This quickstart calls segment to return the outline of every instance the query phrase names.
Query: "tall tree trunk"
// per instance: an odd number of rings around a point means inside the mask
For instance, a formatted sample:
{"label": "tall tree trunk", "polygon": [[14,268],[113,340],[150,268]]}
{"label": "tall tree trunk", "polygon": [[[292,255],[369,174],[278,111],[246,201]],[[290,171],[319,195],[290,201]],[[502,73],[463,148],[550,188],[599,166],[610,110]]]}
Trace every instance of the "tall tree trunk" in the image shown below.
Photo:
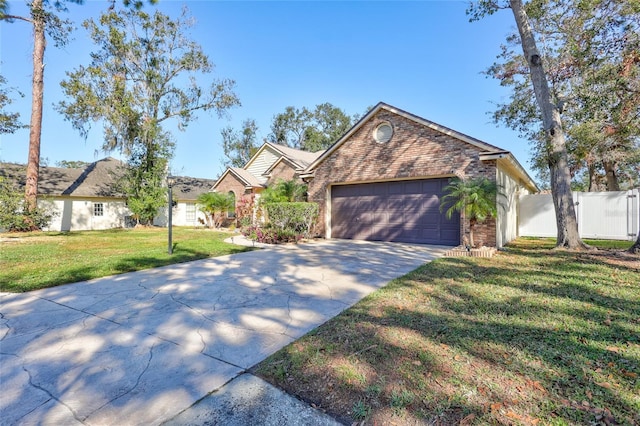
{"label": "tall tree trunk", "polygon": [[557,230],[558,230],[556,247],[564,247],[574,249],[587,247],[582,241],[579,234],[570,185],[571,179],[569,170],[565,139],[559,110],[553,101],[542,62],[529,21],[521,0],[510,0],[510,5],[516,21],[522,43],[523,51],[528,63],[536,100],[542,112],[544,129],[547,140],[552,195],[556,214]]}
{"label": "tall tree trunk", "polygon": [[603,161],[603,165],[605,172],[606,183],[608,191],[620,191],[619,181],[616,173],[615,172],[615,167],[616,165],[614,161]]}
{"label": "tall tree trunk", "polygon": [[41,132],[43,109],[44,65],[44,55],[46,42],[45,37],[45,20],[44,20],[42,0],[34,0],[31,7],[34,30],[33,68],[32,87],[32,105],[30,125],[29,146],[27,169],[26,174],[25,197],[26,204],[29,211],[33,211],[37,206],[37,201],[40,155]]}
{"label": "tall tree trunk", "polygon": [[640,233],[639,231],[637,239],[633,246],[628,249],[628,252],[634,254],[640,254]]}

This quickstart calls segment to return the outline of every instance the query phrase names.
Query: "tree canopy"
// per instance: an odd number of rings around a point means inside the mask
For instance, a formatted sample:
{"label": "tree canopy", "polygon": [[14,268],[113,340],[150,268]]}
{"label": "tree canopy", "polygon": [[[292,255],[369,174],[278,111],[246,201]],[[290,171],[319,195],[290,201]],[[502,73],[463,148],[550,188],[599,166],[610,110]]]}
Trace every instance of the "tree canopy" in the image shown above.
{"label": "tree canopy", "polygon": [[[640,161],[640,3],[636,0],[545,0],[528,2],[524,7],[541,50],[541,60],[547,76],[553,101],[561,114],[566,139],[570,172],[577,188],[592,190],[618,190],[622,187],[634,187],[639,183],[638,168]],[[489,76],[498,79],[501,85],[512,88],[508,101],[499,103],[493,115],[494,121],[503,123],[516,130],[532,142],[534,157],[533,164],[541,177],[549,180],[548,157],[544,133],[541,128],[542,113],[536,101],[526,58],[519,47],[521,39],[519,34],[511,34],[497,60],[485,73]]]}
{"label": "tree canopy", "polygon": [[250,159],[254,155],[258,149],[256,138],[258,127],[254,119],[248,119],[243,122],[243,127],[240,131],[236,131],[231,127],[227,127],[221,130],[222,141],[223,145],[223,151],[227,159],[224,163],[226,167],[243,167]]}
{"label": "tree canopy", "polygon": [[6,108],[13,102],[12,95],[13,92],[19,96],[23,96],[21,93],[14,89],[6,86],[6,79],[0,74],[0,134],[7,133],[12,133],[25,126],[20,123],[20,114],[15,112],[11,112]]}
{"label": "tree canopy", "polygon": [[271,142],[311,152],[315,152],[328,148],[352,126],[356,118],[348,116],[343,110],[328,103],[318,104],[313,111],[306,108],[299,109],[292,106],[287,107],[284,112],[274,116],[271,127],[271,132],[267,138]]}
{"label": "tree canopy", "polygon": [[[230,108],[240,103],[233,90],[234,82],[228,79],[213,79],[206,76],[213,72],[213,65],[199,44],[187,38],[187,31],[194,23],[185,7],[181,15],[175,20],[157,11],[151,14],[142,10],[130,9],[106,12],[96,21],[89,19],[82,24],[98,49],[91,54],[91,63],[67,73],[67,77],[61,84],[63,91],[69,100],[60,102],[57,107],[79,132],[86,137],[93,124],[101,124],[104,135],[103,151],[108,152],[117,150],[129,157],[129,168],[142,170],[129,173],[125,177],[134,180],[125,185],[127,197],[146,200],[140,210],[150,214],[165,203],[161,186],[173,153],[174,144],[171,135],[166,129],[166,124],[173,121],[181,131],[197,118],[198,111],[214,111],[221,117]],[[211,82],[207,89],[200,86],[203,81]]]}

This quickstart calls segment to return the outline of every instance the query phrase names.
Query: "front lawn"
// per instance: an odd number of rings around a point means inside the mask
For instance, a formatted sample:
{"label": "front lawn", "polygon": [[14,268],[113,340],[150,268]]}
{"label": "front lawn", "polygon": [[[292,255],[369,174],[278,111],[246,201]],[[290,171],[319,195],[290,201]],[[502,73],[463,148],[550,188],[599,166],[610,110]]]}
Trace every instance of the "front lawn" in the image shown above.
{"label": "front lawn", "polygon": [[0,291],[21,292],[116,274],[245,251],[246,248],[222,242],[231,235],[223,232],[214,232],[202,229],[173,228],[173,255],[168,255],[168,234],[166,228],[142,228],[97,231],[0,234]]}
{"label": "front lawn", "polygon": [[348,423],[356,421],[366,424],[504,424],[525,425],[548,424],[640,424],[640,257],[604,250],[584,254],[552,249],[551,240],[521,239],[493,258],[442,258],[398,279],[255,367],[256,374]]}

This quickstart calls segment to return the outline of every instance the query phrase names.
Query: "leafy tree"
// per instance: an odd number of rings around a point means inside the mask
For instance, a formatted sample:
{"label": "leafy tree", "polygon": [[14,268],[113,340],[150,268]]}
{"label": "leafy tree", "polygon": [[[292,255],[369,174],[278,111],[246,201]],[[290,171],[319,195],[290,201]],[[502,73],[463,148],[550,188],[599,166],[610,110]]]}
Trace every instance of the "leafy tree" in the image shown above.
{"label": "leafy tree", "polygon": [[294,180],[283,181],[285,180],[280,180],[266,189],[260,194],[260,204],[272,203],[295,202],[299,202],[306,201],[307,185],[298,182]]}
{"label": "leafy tree", "polygon": [[499,194],[497,185],[486,178],[478,178],[467,180],[455,178],[444,188],[446,194],[441,198],[440,210],[442,211],[446,209],[445,214],[449,220],[455,211],[463,213],[464,217],[469,220],[470,228],[470,246],[475,247],[474,243],[473,230],[477,223],[483,223],[488,219],[497,217],[497,197]]}
{"label": "leafy tree", "polygon": [[10,96],[11,91],[17,92],[18,96],[23,96],[22,93],[16,91],[11,88],[4,87],[6,84],[6,79],[0,75],[0,134],[8,133],[12,133],[19,129],[24,127],[19,120],[19,113],[12,113],[4,109],[13,102]]}
{"label": "leafy tree", "polygon": [[254,119],[248,119],[243,122],[243,127],[240,132],[234,131],[231,127],[227,127],[221,130],[223,145],[223,151],[228,160],[224,163],[226,167],[243,167],[257,151],[258,147],[256,143],[256,135],[258,128]]}
{"label": "leafy tree", "polygon": [[[240,102],[232,90],[234,82],[230,80],[214,80],[206,91],[199,84],[213,69],[213,65],[200,46],[186,36],[186,30],[194,24],[185,7],[180,17],[175,20],[159,12],[149,14],[141,10],[128,9],[118,12],[112,11],[102,14],[98,22],[90,19],[82,23],[99,50],[93,53],[91,63],[66,74],[68,78],[61,83],[64,93],[72,100],[60,102],[57,107],[80,133],[86,137],[93,123],[99,122],[103,125],[104,140],[103,149],[107,152],[118,150],[128,156],[130,167],[141,167],[142,171],[129,173],[125,176],[130,180],[127,193],[129,207],[141,204],[140,215],[144,217],[166,202],[162,185],[169,161],[173,154],[173,143],[170,135],[162,128],[170,119],[177,123],[179,130],[183,130],[196,116],[199,111],[216,111],[219,116]],[[142,197],[137,202],[134,197]]]}
{"label": "leafy tree", "polygon": [[3,176],[0,176],[0,228],[9,232],[20,231],[20,232],[37,230],[49,225],[53,216],[51,208],[40,206],[30,210],[26,209],[26,205],[22,191],[17,188],[13,183]]}
{"label": "leafy tree", "polygon": [[[638,181],[637,173],[633,174],[633,165],[638,163],[640,155],[640,116],[638,109],[640,98],[640,15],[631,2],[594,0],[589,2],[570,0],[529,2],[526,6],[532,27],[540,43],[544,54],[542,58],[552,95],[562,115],[562,121],[566,134],[569,167],[572,177],[586,175],[589,190],[619,190],[621,181]],[[519,47],[520,37],[515,33],[507,41],[497,62],[486,71],[487,75],[498,78],[502,85],[513,88],[509,102],[499,103],[494,115],[495,122],[503,122],[534,142],[534,166],[543,178],[549,177],[544,135],[539,126],[542,116],[537,106],[526,60]]]}
{"label": "leafy tree", "polygon": [[234,198],[231,194],[225,193],[210,192],[208,193],[204,193],[198,196],[197,201],[199,208],[205,215],[207,219],[207,226],[210,228],[219,228],[226,217],[226,213],[234,207]]}
{"label": "leafy tree", "polygon": [[355,118],[350,117],[342,110],[329,103],[317,104],[313,111],[303,107],[301,110],[292,106],[287,107],[284,112],[274,116],[271,127],[271,132],[267,139],[274,143],[285,145],[295,148],[313,152],[326,149],[339,139],[353,124]]}
{"label": "leafy tree", "polygon": [[[82,4],[84,0],[56,0],[52,2],[48,0],[33,0],[28,3],[30,15],[26,16],[13,15],[9,13],[9,2],[5,0],[0,0],[0,21],[11,22],[17,20],[25,22],[33,26],[33,63],[32,86],[32,103],[30,124],[29,147],[25,191],[26,210],[33,210],[37,209],[37,201],[41,137],[43,110],[44,84],[44,58],[47,34],[54,41],[54,45],[58,47],[63,46],[67,43],[69,34],[73,29],[70,21],[62,19],[56,14],[67,11],[66,3]],[[137,9],[142,6],[142,0],[122,0],[125,6],[134,5]],[[114,8],[115,0],[111,0],[111,8]],[[152,4],[158,0],[147,0]]]}
{"label": "leafy tree", "polygon": [[528,72],[536,103],[541,119],[541,125],[538,131],[538,140],[541,144],[549,170],[551,191],[555,209],[557,228],[557,247],[563,247],[575,249],[586,248],[579,235],[571,189],[571,177],[564,129],[561,116],[562,108],[562,99],[558,99],[550,89],[549,76],[544,66],[544,58],[539,51],[531,21],[528,14],[527,8],[534,13],[545,13],[539,6],[545,4],[545,0],[529,3],[526,8],[521,0],[498,1],[490,0],[480,0],[469,9],[472,20],[494,13],[501,8],[510,8],[514,16],[518,30],[517,36],[520,41],[526,62],[525,68]]}
{"label": "leafy tree", "polygon": [[[56,46],[63,46],[67,41],[68,35],[72,28],[70,22],[59,18],[56,13],[66,11],[65,2],[61,1],[50,2],[46,0],[32,0],[29,4],[30,16],[19,16],[10,14],[7,0],[0,2],[0,21],[13,22],[17,20],[26,22],[33,26],[33,65],[32,88],[32,103],[30,127],[28,160],[26,174],[25,197],[27,210],[35,210],[37,206],[41,132],[43,109],[44,81],[44,57],[47,34],[52,38]],[[74,3],[81,3],[82,0],[69,0]]]}
{"label": "leafy tree", "polygon": [[117,179],[116,187],[125,197],[129,208],[138,224],[151,225],[159,209],[167,204],[165,181],[166,172],[168,168],[168,156],[173,147],[168,134],[159,133],[157,137],[152,138],[151,146],[135,145],[132,149],[124,173]]}
{"label": "leafy tree", "polygon": [[90,164],[90,163],[83,161],[66,160],[62,160],[57,162],[56,161],[56,166],[62,168],[84,168]]}

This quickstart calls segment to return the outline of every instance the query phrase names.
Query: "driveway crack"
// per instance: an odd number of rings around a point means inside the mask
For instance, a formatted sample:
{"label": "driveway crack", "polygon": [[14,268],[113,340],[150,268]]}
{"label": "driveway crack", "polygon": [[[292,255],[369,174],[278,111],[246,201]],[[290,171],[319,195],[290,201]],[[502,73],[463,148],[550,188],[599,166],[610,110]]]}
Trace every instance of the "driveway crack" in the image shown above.
{"label": "driveway crack", "polygon": [[[59,403],[69,410],[69,411],[73,416],[75,420],[82,424],[86,424],[77,414],[72,408],[63,401],[54,395],[49,391],[43,387],[33,382],[33,378],[29,370],[23,366],[22,368],[27,374],[29,378],[29,384],[33,387],[43,392],[49,396],[49,399],[42,404],[41,405],[45,404],[52,399]],[[23,418],[30,413],[26,413],[22,418]],[[32,412],[33,410],[29,411]]]}
{"label": "driveway crack", "polygon": [[88,418],[92,415],[100,410],[106,406],[127,395],[134,391],[138,387],[143,376],[146,373],[150,366],[151,362],[153,358],[153,350],[156,345],[152,345],[149,350],[149,357],[146,364],[144,368],[138,376],[136,381],[134,385],[129,389],[105,403],[93,411],[88,415],[84,418]]}

